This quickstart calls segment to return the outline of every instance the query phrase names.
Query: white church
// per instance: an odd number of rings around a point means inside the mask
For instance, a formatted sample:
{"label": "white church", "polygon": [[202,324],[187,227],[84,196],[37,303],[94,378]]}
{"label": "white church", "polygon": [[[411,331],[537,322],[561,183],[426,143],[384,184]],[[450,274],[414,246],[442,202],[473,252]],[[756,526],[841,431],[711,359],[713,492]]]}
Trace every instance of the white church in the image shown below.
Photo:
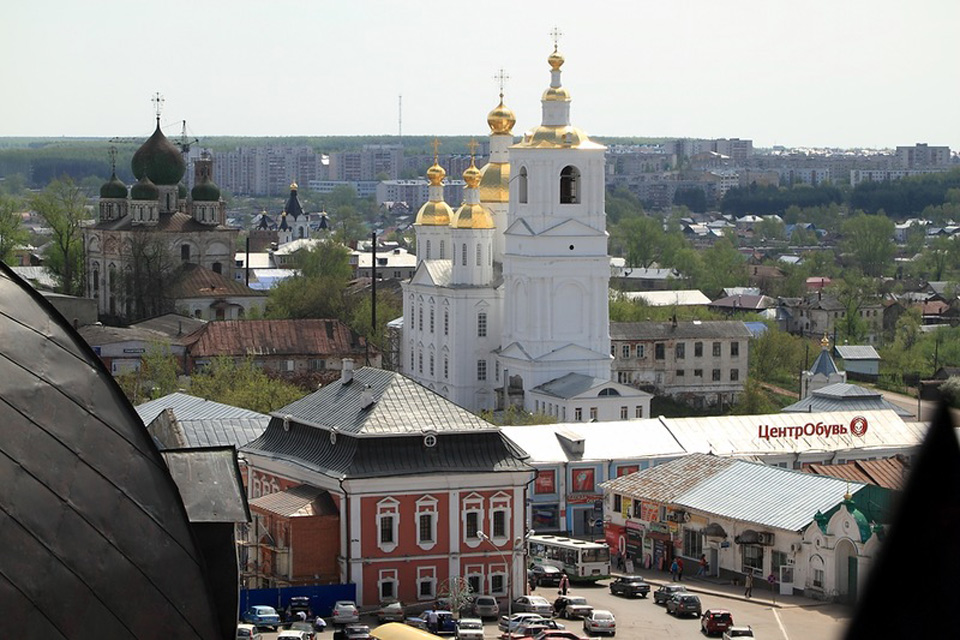
{"label": "white church", "polygon": [[480,170],[472,164],[464,173],[464,202],[454,211],[443,199],[444,169],[435,162],[428,172],[430,199],[419,211],[415,225],[418,263],[414,277],[403,285],[403,335],[400,355],[403,373],[469,410],[501,409],[510,404],[554,416],[561,422],[582,422],[649,418],[651,395],[612,380],[608,308],[609,262],[605,224],[604,148],[570,123],[570,94],[561,84],[562,57],[555,49],[548,59],[552,80],[542,96],[542,123],[515,145],[512,130],[517,119],[504,104],[502,91],[499,105],[487,116],[490,129],[490,162]]}

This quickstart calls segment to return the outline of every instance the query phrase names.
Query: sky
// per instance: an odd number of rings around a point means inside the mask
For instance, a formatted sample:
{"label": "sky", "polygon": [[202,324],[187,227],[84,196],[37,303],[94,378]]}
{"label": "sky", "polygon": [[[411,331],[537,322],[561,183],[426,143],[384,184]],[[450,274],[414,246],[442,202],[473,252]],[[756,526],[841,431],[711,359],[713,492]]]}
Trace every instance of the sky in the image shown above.
{"label": "sky", "polygon": [[3,8],[0,31],[0,136],[147,137],[155,127],[152,97],[157,91],[165,98],[161,119],[165,132],[178,135],[183,119],[191,136],[301,136],[399,134],[401,95],[403,135],[487,135],[486,115],[498,102],[497,70],[506,71],[505,102],[517,115],[516,135],[540,123],[540,95],[550,82],[546,58],[553,49],[552,29],[559,28],[564,86],[572,93],[571,122],[593,136],[749,138],[755,146],[884,148],[923,142],[960,149],[960,6],[956,0],[640,0],[626,1],[510,0],[497,3],[348,0],[167,0],[147,3],[140,0],[14,0]]}

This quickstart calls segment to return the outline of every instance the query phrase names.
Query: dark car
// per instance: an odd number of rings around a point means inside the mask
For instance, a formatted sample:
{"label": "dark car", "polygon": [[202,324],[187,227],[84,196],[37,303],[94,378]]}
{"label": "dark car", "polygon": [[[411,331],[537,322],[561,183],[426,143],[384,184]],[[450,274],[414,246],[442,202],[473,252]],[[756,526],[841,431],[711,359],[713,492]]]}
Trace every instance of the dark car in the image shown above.
{"label": "dark car", "polygon": [[677,592],[666,603],[666,613],[676,615],[674,616],[689,615],[700,617],[702,613],[701,603],[699,597],[693,594],[682,592]]}
{"label": "dark car", "polygon": [[709,609],[704,612],[701,618],[701,631],[707,635],[718,635],[730,629],[733,625],[733,620],[732,615],[729,611],[721,609]]}
{"label": "dark car", "polygon": [[536,580],[536,585],[549,586],[558,586],[562,577],[563,573],[560,569],[552,565],[533,564],[528,571],[528,580]]}
{"label": "dark car", "polygon": [[650,585],[644,581],[641,576],[634,575],[632,576],[625,576],[616,578],[609,586],[611,594],[632,597],[637,597],[646,598],[650,591]]}
{"label": "dark car", "polygon": [[686,588],[682,585],[676,584],[663,584],[658,590],[654,592],[654,604],[665,604],[675,593],[686,592]]}
{"label": "dark car", "polygon": [[307,619],[312,619],[313,617],[310,605],[310,598],[305,596],[292,596],[285,612],[285,619],[287,622],[296,621],[301,619],[298,614],[303,611]]}

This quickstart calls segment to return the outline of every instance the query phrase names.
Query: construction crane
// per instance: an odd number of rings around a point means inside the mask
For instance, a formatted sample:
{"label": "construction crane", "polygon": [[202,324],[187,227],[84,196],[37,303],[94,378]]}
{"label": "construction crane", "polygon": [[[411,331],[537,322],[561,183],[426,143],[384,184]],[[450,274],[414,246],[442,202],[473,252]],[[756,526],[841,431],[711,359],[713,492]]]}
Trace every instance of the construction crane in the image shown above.
{"label": "construction crane", "polygon": [[182,124],[180,138],[174,143],[180,148],[181,152],[184,156],[189,156],[190,149],[192,145],[199,142],[198,138],[191,139],[187,132],[187,127],[186,120],[182,120]]}

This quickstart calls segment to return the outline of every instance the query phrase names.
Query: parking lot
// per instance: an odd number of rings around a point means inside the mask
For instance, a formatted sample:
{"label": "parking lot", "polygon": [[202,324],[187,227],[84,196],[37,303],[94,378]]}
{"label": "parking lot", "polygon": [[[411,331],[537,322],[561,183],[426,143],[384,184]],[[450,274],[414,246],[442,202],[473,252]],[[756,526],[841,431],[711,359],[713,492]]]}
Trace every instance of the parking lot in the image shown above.
{"label": "parking lot", "polygon": [[[731,611],[736,626],[751,625],[757,638],[768,639],[797,640],[803,638],[830,640],[841,638],[849,617],[849,610],[841,605],[829,604],[771,606],[770,601],[746,601],[711,593],[698,593],[704,610],[715,608]],[[609,581],[603,581],[596,585],[574,585],[568,594],[583,596],[594,608],[610,610],[615,616],[617,623],[617,638],[623,640],[635,640],[655,638],[678,640],[685,638],[702,638],[699,619],[692,617],[679,619],[666,613],[663,606],[654,604],[652,595],[644,599],[632,599],[610,595],[608,587]],[[485,620],[485,640],[493,640],[500,635],[496,620]],[[561,620],[567,629],[584,636],[582,623],[577,620]],[[542,587],[535,592],[551,601],[557,597],[556,588]],[[375,628],[377,622],[373,615],[363,616],[362,622]],[[318,636],[327,636],[332,640],[332,630],[329,626],[326,631]],[[273,633],[264,633],[264,640],[271,640],[277,636]],[[696,589],[696,583],[688,582],[688,586]]]}

